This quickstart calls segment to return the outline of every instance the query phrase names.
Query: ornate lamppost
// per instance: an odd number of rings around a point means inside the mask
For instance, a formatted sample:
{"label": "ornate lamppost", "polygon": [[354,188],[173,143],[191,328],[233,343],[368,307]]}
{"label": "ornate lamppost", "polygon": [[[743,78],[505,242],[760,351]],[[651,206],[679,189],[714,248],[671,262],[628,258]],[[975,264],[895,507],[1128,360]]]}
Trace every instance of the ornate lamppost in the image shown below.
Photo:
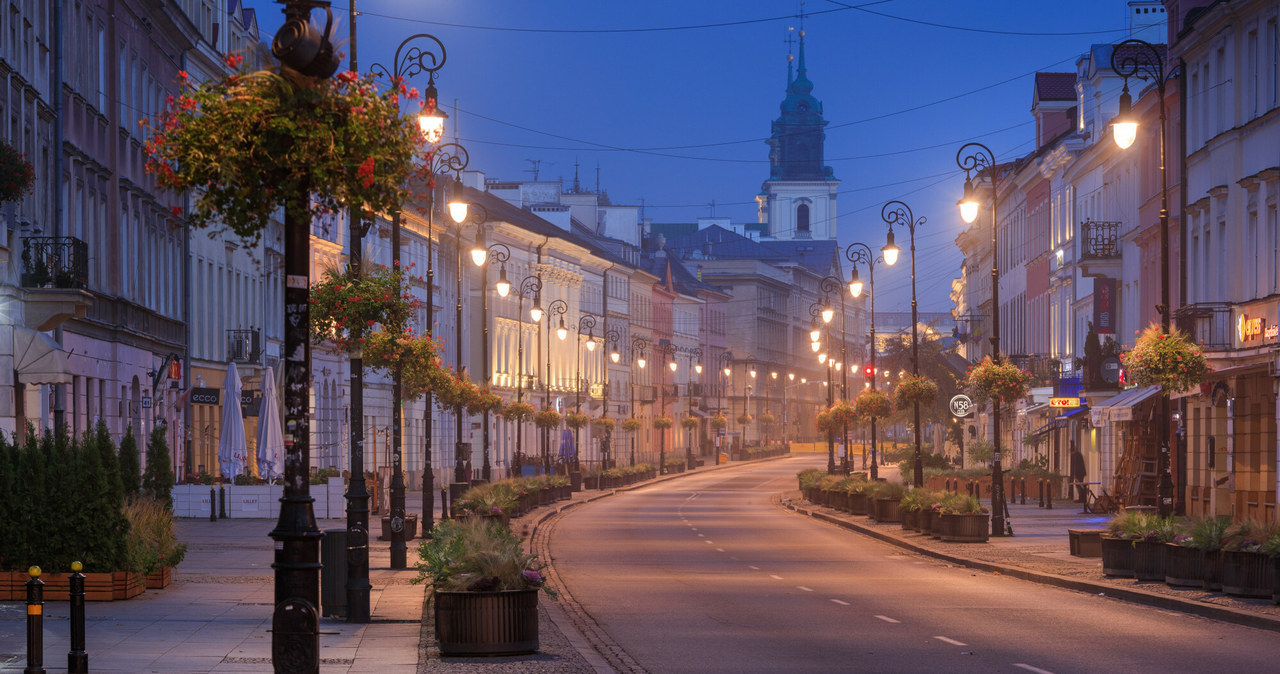
{"label": "ornate lamppost", "polygon": [[[899,226],[907,229],[909,233],[911,258],[912,316],[912,373],[919,376],[918,331],[918,316],[915,265],[916,267],[914,235],[918,226],[925,224],[926,218],[922,216],[916,219],[907,205],[900,201],[891,201],[882,208],[882,219],[888,226],[887,244],[882,250],[886,264],[891,266],[897,261],[899,250],[894,241],[894,227]],[[914,465],[913,486],[923,487],[923,472],[919,401],[913,403],[914,439]]]}
{"label": "ornate lamppost", "polygon": [[[655,353],[666,355],[667,366],[674,375],[678,369],[678,365],[675,359],[675,346],[669,343],[659,343],[654,347]],[[657,429],[659,434],[659,445],[660,449],[659,458],[659,474],[666,474],[665,459],[665,429]],[[665,374],[659,379],[660,393],[660,416],[666,416],[665,399]]]}
{"label": "ornate lamppost", "polygon": [[[1165,98],[1167,82],[1183,75],[1183,67],[1180,62],[1167,69],[1160,51],[1153,45],[1140,39],[1128,39],[1113,47],[1110,65],[1116,74],[1124,78],[1124,86],[1119,111],[1112,124],[1115,143],[1124,151],[1136,141],[1138,121],[1131,111],[1132,99],[1128,87],[1128,79],[1133,75],[1140,79],[1153,81],[1158,95],[1159,125],[1159,161],[1161,206],[1159,216],[1161,265],[1160,280],[1161,302],[1156,308],[1160,314],[1162,333],[1169,334],[1171,325],[1170,268],[1170,241],[1166,151],[1167,119]],[[1173,484],[1170,468],[1170,442],[1171,410],[1168,391],[1161,394],[1158,437],[1159,447],[1157,471],[1159,475],[1158,492],[1159,500],[1158,511],[1161,517],[1168,517],[1174,511]]]}
{"label": "ornate lamppost", "polygon": [[[481,296],[482,320],[482,371],[484,392],[490,392],[492,383],[492,376],[490,362],[490,353],[488,295],[488,264],[496,263],[500,265],[500,276],[494,286],[500,297],[505,297],[509,294],[511,286],[506,274],[506,263],[510,257],[510,249],[505,245],[500,243],[485,247],[484,229],[480,228],[476,247],[471,251],[474,264],[482,268]],[[486,482],[491,481],[490,443],[490,411],[486,408],[483,413],[482,450],[483,463],[482,468],[482,479]]]}
{"label": "ornate lamppost", "polygon": [[[457,271],[456,288],[455,327],[456,338],[455,349],[455,363],[459,376],[465,376],[465,368],[462,361],[463,325],[462,279],[463,275],[462,244],[462,225],[469,221],[482,231],[487,219],[487,211],[481,206],[462,201],[453,201],[448,204],[450,216],[457,226],[456,267]],[[464,492],[468,485],[464,457],[469,459],[471,455],[471,442],[463,442],[465,407],[460,403],[455,406],[455,417],[456,425],[454,482],[451,486],[450,499],[451,503]],[[477,264],[483,264],[482,258]]]}
{"label": "ornate lamppost", "polygon": [[[991,340],[993,361],[1000,362],[1000,329],[998,231],[998,168],[992,151],[981,143],[972,142],[960,147],[956,157],[957,164],[966,174],[964,196],[960,203],[962,219],[967,223],[975,222],[979,206],[971,178],[972,174],[988,173],[991,181],[992,215],[992,268],[991,275],[992,297],[992,333]],[[998,396],[992,396],[993,442],[994,446],[992,469],[992,536],[1001,536],[1005,535],[1005,496],[1002,467],[1000,414],[1001,402]]]}
{"label": "ornate lamppost", "polygon": [[[596,347],[593,331],[597,323],[597,317],[584,311],[579,317],[577,328],[579,340],[579,357],[575,358],[575,364],[577,368],[575,375],[575,413],[581,414],[581,396],[584,383],[582,376],[586,354],[581,352],[581,339],[585,329],[586,335],[585,345],[587,353],[593,353]],[[574,463],[573,470],[576,472],[580,471],[580,457],[581,453],[580,428],[574,428]]]}
{"label": "ornate lamppost", "polygon": [[[693,397],[694,383],[693,379],[695,375],[701,375],[703,370],[703,366],[701,362],[702,350],[700,347],[696,347],[689,352],[691,366],[689,374],[687,393],[688,395],[688,412],[690,417],[693,417],[693,412],[694,408]],[[689,470],[693,469],[695,461],[694,462],[693,444],[695,435],[695,431],[691,428],[689,431],[687,448],[686,454],[687,458],[686,465]]]}
{"label": "ornate lamppost", "polygon": [[[541,280],[535,276],[527,276],[520,283],[517,289],[518,295],[517,317],[519,332],[517,339],[518,350],[517,373],[517,402],[523,402],[523,383],[525,379],[523,364],[524,358],[523,331],[523,302],[526,297],[530,297],[532,301],[530,312],[530,318],[536,326],[540,322],[543,312],[540,303]],[[516,451],[513,470],[518,478],[523,459],[522,449],[523,425],[518,422],[516,432]]]}
{"label": "ornate lamppost", "polygon": [[[724,404],[731,380],[733,356],[732,352],[724,351],[718,357],[718,362],[724,377],[720,390],[720,400],[717,409],[717,413],[726,416],[726,426],[731,415],[731,410],[726,414]],[[719,465],[720,447],[716,446],[716,465]]]}
{"label": "ornate lamppost", "polygon": [[[877,388],[876,375],[875,314],[874,270],[876,262],[883,262],[885,258],[875,255],[870,247],[860,241],[847,246],[845,253],[847,259],[852,263],[851,278],[849,285],[850,293],[856,298],[861,295],[864,285],[859,276],[858,265],[863,263],[867,266],[869,279],[867,285],[870,291],[869,301],[870,319],[869,363],[864,369],[872,391]],[[877,458],[877,418],[872,417],[870,430],[872,447],[870,473],[871,479],[878,479]]]}
{"label": "ornate lamppost", "polygon": [[[544,408],[550,408],[550,392],[552,384],[552,377],[551,358],[552,344],[550,340],[551,325],[553,316],[559,316],[558,326],[554,329],[557,337],[562,342],[567,339],[568,331],[563,317],[569,309],[566,301],[558,299],[550,303],[547,308],[548,317],[547,330],[547,370],[544,385]],[[544,474],[550,474],[552,465],[551,452],[551,429],[541,429]]]}
{"label": "ornate lamppost", "polygon": [[[650,341],[646,339],[638,337],[633,337],[631,347],[633,357],[633,361],[642,371],[646,366],[645,349],[650,345]],[[635,396],[636,384],[633,377],[631,388],[631,403],[632,417],[638,418],[635,413],[636,408],[635,401]],[[632,435],[630,465],[635,466],[636,436],[637,432],[633,432]],[[634,355],[638,350],[639,356],[635,357]]]}
{"label": "ornate lamppost", "polygon": [[[834,316],[834,312],[822,303],[814,303],[809,306],[813,328],[811,332],[811,343],[814,347],[819,345],[819,341],[813,338],[819,329],[819,317],[821,317],[822,328],[828,333],[826,343],[830,344],[829,333],[829,324]],[[832,368],[833,359],[825,351],[818,355],[819,363],[825,366],[827,370],[827,406],[829,410],[833,405]],[[829,428],[826,434],[828,449],[828,461],[827,470],[828,474],[835,474],[835,460],[834,435]]]}
{"label": "ornate lamppost", "polygon": [[[841,373],[841,389],[840,398],[845,401],[849,400],[847,383],[848,371],[847,344],[847,312],[845,302],[845,293],[846,285],[839,279],[832,276],[825,276],[820,283],[820,289],[824,294],[823,303],[824,307],[823,314],[824,322],[832,309],[829,303],[832,295],[838,295],[840,299],[841,315],[841,338],[840,351],[841,359],[838,365]],[[842,442],[845,449],[842,469],[845,474],[850,473],[848,428],[847,423],[842,426]]]}
{"label": "ornate lamppost", "polygon": [[[602,440],[601,451],[602,469],[606,470],[612,467],[612,448],[611,444],[613,432],[612,428],[606,428],[605,436]],[[608,355],[609,360],[615,365],[620,362],[621,354],[617,347],[621,337],[617,330],[606,330],[605,338],[610,347]],[[602,413],[602,418],[608,418],[608,398],[610,389],[609,370],[609,365],[607,361],[604,365],[604,381]]]}

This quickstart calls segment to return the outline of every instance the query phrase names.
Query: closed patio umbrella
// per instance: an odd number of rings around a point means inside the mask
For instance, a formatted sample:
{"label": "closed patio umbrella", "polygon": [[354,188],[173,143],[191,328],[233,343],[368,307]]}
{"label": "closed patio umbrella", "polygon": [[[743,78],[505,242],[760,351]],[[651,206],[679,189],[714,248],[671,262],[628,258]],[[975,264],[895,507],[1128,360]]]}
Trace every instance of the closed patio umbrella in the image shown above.
{"label": "closed patio umbrella", "polygon": [[268,481],[281,475],[282,461],[284,451],[283,428],[276,393],[274,370],[268,369],[263,378],[262,389],[262,406],[259,418],[257,442],[257,457],[259,476]]}
{"label": "closed patio umbrella", "polygon": [[228,366],[223,392],[220,436],[219,440],[218,455],[222,477],[229,479],[244,472],[247,456],[246,436],[240,402],[242,384],[235,363],[231,362]]}

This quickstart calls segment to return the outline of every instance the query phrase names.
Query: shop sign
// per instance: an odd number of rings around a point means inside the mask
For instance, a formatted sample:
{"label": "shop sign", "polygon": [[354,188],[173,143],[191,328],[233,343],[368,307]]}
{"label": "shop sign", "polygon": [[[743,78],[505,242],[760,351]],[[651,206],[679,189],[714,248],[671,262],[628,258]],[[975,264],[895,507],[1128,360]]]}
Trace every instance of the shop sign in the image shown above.
{"label": "shop sign", "polygon": [[1106,425],[1107,419],[1107,408],[1092,408],[1090,411],[1090,418],[1091,426],[1095,428],[1100,428]]}
{"label": "shop sign", "polygon": [[1051,408],[1076,408],[1081,406],[1080,398],[1076,397],[1055,397],[1049,399],[1049,404]]}
{"label": "shop sign", "polygon": [[1246,314],[1241,313],[1238,319],[1237,328],[1239,341],[1244,344],[1261,338],[1266,327],[1266,319],[1261,317],[1251,317]]}
{"label": "shop sign", "polygon": [[950,408],[952,415],[958,418],[964,418],[969,417],[972,413],[972,400],[966,395],[960,394],[953,397],[950,401]]}
{"label": "shop sign", "polygon": [[218,405],[220,400],[220,389],[216,388],[203,388],[197,387],[192,389],[190,400],[192,404]]}

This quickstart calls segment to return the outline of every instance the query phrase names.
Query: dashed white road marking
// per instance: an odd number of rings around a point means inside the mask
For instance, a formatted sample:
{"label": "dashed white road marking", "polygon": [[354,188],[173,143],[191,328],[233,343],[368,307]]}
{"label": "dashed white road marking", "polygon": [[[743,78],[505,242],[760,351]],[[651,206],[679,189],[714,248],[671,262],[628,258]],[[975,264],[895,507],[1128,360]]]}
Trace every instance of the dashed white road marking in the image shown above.
{"label": "dashed white road marking", "polygon": [[830,601],[839,605],[846,606],[851,605],[847,602],[837,599],[832,598]]}
{"label": "dashed white road marking", "polygon": [[1014,666],[1038,674],[1053,674],[1052,672],[1023,663],[1014,663]]}
{"label": "dashed white road marking", "polygon": [[696,536],[705,538],[705,534],[699,533]]}
{"label": "dashed white road marking", "polygon": [[756,566],[752,565],[749,565],[749,568],[753,570],[760,570],[760,568]]}
{"label": "dashed white road marking", "polygon": [[874,617],[883,621],[894,624],[899,624],[901,621],[882,615],[875,615]]}
{"label": "dashed white road marking", "polygon": [[947,637],[941,636],[935,636],[934,638],[943,642],[956,646],[966,646],[967,644]]}
{"label": "dashed white road marking", "polygon": [[782,576],[781,578],[780,576],[771,574],[770,577],[777,580],[782,580]]}
{"label": "dashed white road marking", "polygon": [[717,551],[722,553],[726,551],[722,548],[716,548]]}
{"label": "dashed white road marking", "polygon": [[714,545],[713,541],[709,540],[704,540],[705,543],[710,545]]}
{"label": "dashed white road marking", "polygon": [[803,591],[809,592],[813,592],[814,590],[805,586],[795,586],[799,589]]}

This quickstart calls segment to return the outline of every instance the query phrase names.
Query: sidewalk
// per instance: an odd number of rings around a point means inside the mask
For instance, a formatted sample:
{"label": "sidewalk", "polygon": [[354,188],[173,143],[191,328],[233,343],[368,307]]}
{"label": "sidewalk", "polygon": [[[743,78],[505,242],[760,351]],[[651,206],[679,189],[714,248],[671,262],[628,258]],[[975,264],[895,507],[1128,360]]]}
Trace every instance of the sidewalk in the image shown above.
{"label": "sidewalk", "polygon": [[1010,502],[1008,522],[1012,524],[1014,537],[992,537],[989,543],[945,543],[919,533],[903,530],[900,524],[880,524],[864,516],[855,516],[805,501],[798,489],[779,495],[776,501],[783,507],[898,546],[908,550],[959,565],[1055,586],[1273,631],[1280,631],[1280,607],[1269,600],[1230,597],[1222,593],[1170,587],[1161,582],[1141,582],[1131,579],[1106,577],[1102,572],[1101,559],[1074,557],[1069,554],[1068,529],[1104,528],[1111,516],[1082,514],[1079,504],[1069,501],[1054,501],[1052,510],[1040,508],[1034,494],[1029,494],[1026,505]]}
{"label": "sidewalk", "polygon": [[[181,519],[178,524],[178,537],[189,545],[186,558],[176,571],[174,583],[164,590],[150,590],[128,601],[86,603],[86,644],[91,672],[271,672],[271,623],[273,608],[273,541],[267,536],[277,522],[266,519],[209,520]],[[389,570],[389,543],[371,540],[371,624],[357,625],[333,618],[320,618],[321,672],[339,673],[374,672],[381,674],[416,671],[425,586],[409,584],[417,570]],[[0,603],[0,670],[21,669],[25,659],[26,638],[25,607],[19,602]],[[65,671],[69,646],[68,602],[45,603],[44,664],[49,671]],[[319,529],[345,528],[344,520],[319,520]],[[416,539],[410,543],[411,560],[415,558]]]}

